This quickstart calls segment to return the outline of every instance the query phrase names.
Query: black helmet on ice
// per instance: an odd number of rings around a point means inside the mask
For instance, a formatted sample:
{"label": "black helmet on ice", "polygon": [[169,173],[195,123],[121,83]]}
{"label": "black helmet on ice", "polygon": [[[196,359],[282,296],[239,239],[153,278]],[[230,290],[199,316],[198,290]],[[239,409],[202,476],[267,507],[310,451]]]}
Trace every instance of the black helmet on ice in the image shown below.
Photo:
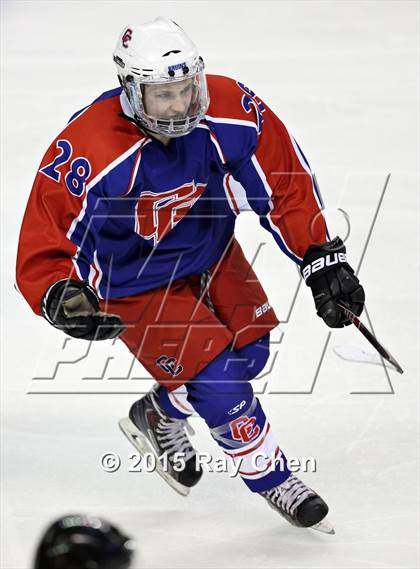
{"label": "black helmet on ice", "polygon": [[134,551],[134,542],[120,532],[116,527],[97,517],[81,515],[68,515],[56,521],[47,529],[37,550],[34,569],[129,569]]}

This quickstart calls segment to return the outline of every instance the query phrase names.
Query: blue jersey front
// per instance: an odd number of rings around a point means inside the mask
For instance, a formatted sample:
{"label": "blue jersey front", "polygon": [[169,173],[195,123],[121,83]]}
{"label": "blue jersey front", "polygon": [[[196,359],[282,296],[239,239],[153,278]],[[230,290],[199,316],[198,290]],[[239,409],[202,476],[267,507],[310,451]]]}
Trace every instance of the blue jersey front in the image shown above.
{"label": "blue jersey front", "polygon": [[[203,272],[218,260],[234,232],[235,216],[226,199],[223,183],[226,172],[220,161],[207,129],[197,128],[187,136],[174,139],[166,146],[155,139],[149,139],[142,149],[140,162],[131,191],[122,197],[110,199],[97,242],[97,264],[108,269],[101,279],[102,288],[109,285],[110,296],[125,296],[160,286],[180,277]],[[113,259],[111,275],[110,259]]]}

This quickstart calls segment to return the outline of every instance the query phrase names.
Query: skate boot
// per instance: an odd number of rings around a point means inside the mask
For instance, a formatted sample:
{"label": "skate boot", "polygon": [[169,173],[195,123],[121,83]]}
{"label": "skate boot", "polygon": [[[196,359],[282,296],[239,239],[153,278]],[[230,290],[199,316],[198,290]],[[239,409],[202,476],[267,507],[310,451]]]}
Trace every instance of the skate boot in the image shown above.
{"label": "skate boot", "polygon": [[129,412],[129,417],[121,420],[119,424],[122,431],[143,457],[148,454],[156,457],[156,471],[175,491],[184,496],[188,495],[191,487],[198,483],[202,475],[202,469],[200,465],[196,466],[196,453],[186,433],[194,434],[193,430],[186,420],[169,417],[159,404],[156,388],[152,390],[133,404]]}
{"label": "skate boot", "polygon": [[291,474],[283,483],[269,490],[261,492],[260,495],[265,498],[269,505],[294,526],[315,529],[324,533],[335,534],[333,526],[325,518],[329,510],[327,505],[321,497],[316,492],[309,488],[297,477]]}

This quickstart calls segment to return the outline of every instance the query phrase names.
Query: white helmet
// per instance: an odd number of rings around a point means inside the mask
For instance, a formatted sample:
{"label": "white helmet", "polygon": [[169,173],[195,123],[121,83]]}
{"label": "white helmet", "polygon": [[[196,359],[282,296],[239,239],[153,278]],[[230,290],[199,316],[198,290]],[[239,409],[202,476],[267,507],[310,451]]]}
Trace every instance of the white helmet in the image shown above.
{"label": "white helmet", "polygon": [[[158,17],[154,21],[137,26],[126,26],[120,36],[113,57],[117,67],[120,82],[129,100],[136,121],[143,127],[150,131],[170,137],[182,136],[190,133],[204,117],[209,105],[209,98],[204,70],[204,63],[195,45],[177,24],[165,18]],[[145,86],[149,84],[158,85],[184,81],[191,78],[192,90],[191,102],[187,111],[182,117],[168,118],[148,115],[143,99]]]}

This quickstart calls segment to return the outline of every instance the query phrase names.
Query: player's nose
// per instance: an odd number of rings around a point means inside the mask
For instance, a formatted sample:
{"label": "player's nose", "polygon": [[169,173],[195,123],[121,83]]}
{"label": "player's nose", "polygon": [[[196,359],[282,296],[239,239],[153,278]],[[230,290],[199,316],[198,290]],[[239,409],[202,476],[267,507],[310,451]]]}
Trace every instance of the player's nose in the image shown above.
{"label": "player's nose", "polygon": [[171,107],[171,111],[175,114],[182,114],[186,112],[187,108],[187,107],[186,103],[182,97],[178,97],[172,102]]}

